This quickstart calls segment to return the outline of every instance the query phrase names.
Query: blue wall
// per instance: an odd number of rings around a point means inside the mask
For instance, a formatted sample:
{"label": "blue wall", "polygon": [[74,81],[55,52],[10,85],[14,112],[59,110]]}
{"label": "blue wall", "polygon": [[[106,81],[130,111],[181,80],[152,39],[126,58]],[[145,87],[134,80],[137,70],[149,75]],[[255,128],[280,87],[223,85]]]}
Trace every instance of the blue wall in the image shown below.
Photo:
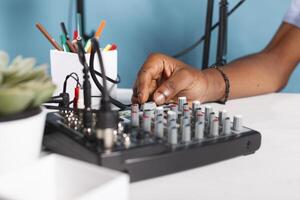
{"label": "blue wall", "polygon": [[[203,32],[206,4],[206,0],[132,0],[128,1],[120,0],[86,0],[87,16],[87,30],[96,29],[101,19],[107,19],[107,25],[102,40],[102,44],[115,42],[119,47],[119,72],[123,79],[120,87],[131,87],[135,78],[137,71],[149,53],[158,51],[168,54],[173,54],[194,42]],[[36,57],[40,63],[49,62],[49,52],[50,46],[36,29],[34,24],[38,21],[45,25],[49,32],[58,38],[60,21],[67,21],[70,0],[0,0],[0,49],[5,49],[13,56],[19,54]],[[238,57],[261,50],[269,41],[277,29],[289,4],[290,0],[248,0],[230,19],[229,42],[229,61]],[[202,50],[202,45],[182,59],[186,62],[200,68]],[[300,68],[294,74],[289,84],[284,91],[291,92],[299,92],[296,76],[300,74]],[[238,0],[230,0],[230,8],[235,4]],[[212,63],[215,56],[215,46],[212,50]],[[214,32],[214,47],[216,35]],[[217,14],[214,19],[217,20]]]}

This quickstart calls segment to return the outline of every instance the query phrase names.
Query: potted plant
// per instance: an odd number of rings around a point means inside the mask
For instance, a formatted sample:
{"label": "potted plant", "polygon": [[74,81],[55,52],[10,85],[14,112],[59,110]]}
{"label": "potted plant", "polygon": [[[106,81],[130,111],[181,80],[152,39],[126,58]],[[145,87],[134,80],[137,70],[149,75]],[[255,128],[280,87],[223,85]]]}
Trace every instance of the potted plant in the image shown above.
{"label": "potted plant", "polygon": [[6,52],[0,51],[0,174],[24,165],[33,161],[39,157],[46,116],[46,112],[41,106],[41,104],[48,100],[52,95],[55,89],[55,86],[47,75],[46,66],[39,66],[35,67],[36,63],[35,59],[31,58],[24,58],[21,56],[16,57],[12,62],[9,62],[9,57]]}

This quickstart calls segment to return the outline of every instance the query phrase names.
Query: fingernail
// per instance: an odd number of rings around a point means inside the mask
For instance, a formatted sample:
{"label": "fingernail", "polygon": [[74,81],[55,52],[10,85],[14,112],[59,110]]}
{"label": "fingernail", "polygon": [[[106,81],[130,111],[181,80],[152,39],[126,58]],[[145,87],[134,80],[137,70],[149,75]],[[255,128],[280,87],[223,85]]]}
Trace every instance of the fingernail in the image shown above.
{"label": "fingernail", "polygon": [[143,96],[142,93],[138,93],[138,100],[141,104]]}
{"label": "fingernail", "polygon": [[156,104],[160,105],[164,103],[165,101],[165,96],[161,93],[157,93],[154,98],[154,100],[156,103]]}

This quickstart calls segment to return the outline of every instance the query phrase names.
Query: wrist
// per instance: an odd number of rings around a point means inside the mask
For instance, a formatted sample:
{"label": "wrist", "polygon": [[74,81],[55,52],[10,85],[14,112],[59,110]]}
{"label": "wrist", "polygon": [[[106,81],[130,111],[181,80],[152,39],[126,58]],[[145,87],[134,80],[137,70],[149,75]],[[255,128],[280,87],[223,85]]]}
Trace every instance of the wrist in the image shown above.
{"label": "wrist", "polygon": [[206,89],[204,97],[203,102],[211,102],[223,100],[225,95],[224,96],[226,89],[226,85],[224,81],[224,79],[221,73],[217,70],[213,68],[208,68],[210,69],[203,70],[202,72],[206,80]]}

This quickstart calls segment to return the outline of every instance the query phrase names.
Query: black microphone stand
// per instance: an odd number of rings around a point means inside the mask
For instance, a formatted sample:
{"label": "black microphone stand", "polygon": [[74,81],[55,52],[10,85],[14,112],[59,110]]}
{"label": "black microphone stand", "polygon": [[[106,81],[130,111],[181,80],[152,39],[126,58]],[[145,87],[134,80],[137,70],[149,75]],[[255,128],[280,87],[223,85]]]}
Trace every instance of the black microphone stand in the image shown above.
{"label": "black microphone stand", "polygon": [[207,12],[206,16],[205,33],[205,38],[203,52],[202,69],[204,69],[208,68],[209,64],[210,51],[211,37],[211,32],[213,16],[213,12],[214,0],[208,0],[207,3]]}
{"label": "black microphone stand", "polygon": [[219,20],[220,22],[218,35],[217,54],[216,61],[216,65],[219,66],[225,65],[227,62],[227,47],[228,29],[228,19],[227,15],[228,11],[228,1],[226,0],[221,0],[219,6]]}
{"label": "black microphone stand", "polygon": [[87,39],[85,33],[85,19],[84,4],[84,0],[77,0],[76,3],[76,13],[79,13],[81,18],[80,21],[81,19],[81,25],[82,23],[81,30],[77,30],[81,32],[79,33],[82,33],[82,36],[85,41]]}
{"label": "black microphone stand", "polygon": [[85,4],[84,0],[76,0],[76,13],[82,14],[81,15],[81,19],[82,25],[80,32],[81,31],[83,39],[85,40],[83,41],[86,41],[91,38],[92,38],[94,34],[94,30],[93,32],[92,30],[90,34],[87,34],[85,28],[86,28],[85,23]]}

